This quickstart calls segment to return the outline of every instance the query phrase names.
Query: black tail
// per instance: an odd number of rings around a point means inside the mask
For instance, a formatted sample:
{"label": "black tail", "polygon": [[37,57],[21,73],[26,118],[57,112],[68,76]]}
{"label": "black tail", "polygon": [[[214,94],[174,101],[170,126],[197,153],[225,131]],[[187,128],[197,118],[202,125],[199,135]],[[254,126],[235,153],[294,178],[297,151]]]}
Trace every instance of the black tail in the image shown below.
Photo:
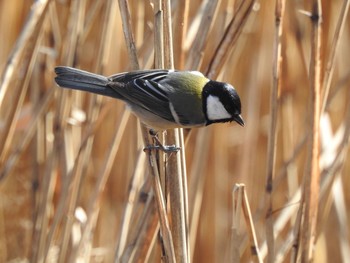
{"label": "black tail", "polygon": [[111,88],[107,85],[109,81],[107,77],[95,74],[85,71],[69,67],[60,66],[55,68],[55,71],[57,75],[55,79],[56,82],[59,86],[72,89],[86,91],[91,92],[96,94],[108,96],[116,98],[120,98],[120,96]]}

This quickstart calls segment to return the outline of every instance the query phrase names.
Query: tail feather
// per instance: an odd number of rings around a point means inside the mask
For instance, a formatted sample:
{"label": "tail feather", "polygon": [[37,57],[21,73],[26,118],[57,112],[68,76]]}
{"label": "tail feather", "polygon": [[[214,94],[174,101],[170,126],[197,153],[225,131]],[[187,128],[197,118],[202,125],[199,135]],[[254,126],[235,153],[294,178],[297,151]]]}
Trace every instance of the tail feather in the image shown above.
{"label": "tail feather", "polygon": [[61,87],[90,92],[101,95],[108,96],[116,98],[121,98],[113,89],[108,86],[108,82],[109,82],[108,78],[100,75],[95,74],[85,71],[69,67],[60,66],[55,68],[55,71],[57,75],[55,79],[56,83]]}

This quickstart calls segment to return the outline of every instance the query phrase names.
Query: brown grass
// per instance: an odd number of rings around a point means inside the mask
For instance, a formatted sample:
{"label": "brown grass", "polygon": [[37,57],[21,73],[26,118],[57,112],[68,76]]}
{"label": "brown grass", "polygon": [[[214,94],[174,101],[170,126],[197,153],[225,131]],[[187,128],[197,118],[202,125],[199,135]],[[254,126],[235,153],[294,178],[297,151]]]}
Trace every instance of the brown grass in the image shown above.
{"label": "brown grass", "polygon": [[[306,1],[262,1],[254,4],[250,1],[150,1],[101,1],[68,1],[49,0],[41,1],[0,1],[0,73],[0,262],[98,262],[182,262],[223,262],[234,261],[305,262],[312,258],[316,262],[346,262],[350,255],[349,226],[350,190],[348,157],[350,126],[349,82],[350,32],[348,15],[349,1]],[[65,91],[55,86],[53,68],[58,65],[67,65],[107,75],[139,68],[152,68],[155,63],[159,67],[200,70],[213,78],[232,83],[241,96],[246,127],[242,128],[235,124],[220,124],[190,131],[176,131],[165,136],[166,141],[179,143],[184,139],[186,145],[182,153],[165,156],[155,151],[143,153],[144,140],[150,140],[147,132],[127,110],[122,102],[81,92]]]}

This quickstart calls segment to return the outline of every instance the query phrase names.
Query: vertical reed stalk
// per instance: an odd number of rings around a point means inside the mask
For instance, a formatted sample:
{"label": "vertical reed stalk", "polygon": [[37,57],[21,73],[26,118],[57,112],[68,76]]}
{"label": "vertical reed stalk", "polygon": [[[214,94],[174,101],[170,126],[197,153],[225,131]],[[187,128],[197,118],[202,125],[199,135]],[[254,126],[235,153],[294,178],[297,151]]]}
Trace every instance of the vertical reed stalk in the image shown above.
{"label": "vertical reed stalk", "polygon": [[[167,177],[167,183],[169,187],[170,209],[172,222],[171,226],[174,244],[176,262],[188,262],[188,224],[186,207],[187,209],[187,189],[186,184],[187,180],[186,175],[186,171],[185,162],[184,149],[185,145],[181,144],[180,137],[183,137],[182,133],[182,129],[167,130],[166,144],[177,145],[182,149],[177,153],[169,156],[168,164],[166,169]],[[161,0],[160,8],[163,12],[163,37],[164,67],[168,69],[173,69],[174,67],[172,30],[171,7],[169,0]]]}
{"label": "vertical reed stalk", "polygon": [[267,198],[267,205],[268,205],[266,218],[267,222],[266,227],[266,235],[268,250],[268,257],[267,261],[271,263],[274,262],[275,256],[274,232],[273,211],[273,182],[275,175],[276,146],[277,142],[277,130],[278,108],[281,85],[281,81],[282,53],[281,55],[282,47],[283,23],[285,7],[285,0],[277,0],[275,7],[275,32],[274,49],[273,72],[273,85],[270,94],[270,122],[267,155],[267,180],[266,184]]}
{"label": "vertical reed stalk", "polygon": [[346,23],[346,20],[350,5],[350,1],[348,0],[344,0],[341,8],[339,17],[334,35],[332,42],[331,49],[326,65],[324,78],[323,81],[322,95],[324,95],[320,98],[322,99],[321,103],[321,113],[325,112],[327,102],[332,79],[334,70],[335,63],[336,53],[338,49],[341,37],[344,27]]}
{"label": "vertical reed stalk", "polygon": [[[156,151],[147,151],[148,158],[153,185],[153,189],[155,194],[155,200],[157,204],[161,231],[165,254],[166,262],[174,262],[175,258],[174,254],[174,250],[171,233],[167,216],[164,198],[161,188],[158,166],[156,159]],[[131,21],[129,8],[127,0],[119,0],[120,13],[122,13],[123,29],[126,43],[128,50],[129,58],[132,66],[134,70],[139,69],[139,65],[136,52],[134,37],[131,28]],[[146,127],[142,125],[142,132],[145,144],[146,145],[151,145],[152,141],[150,140],[149,131]]]}
{"label": "vertical reed stalk", "polygon": [[320,139],[319,135],[320,123],[320,107],[321,85],[321,29],[322,17],[321,0],[313,0],[312,5],[311,20],[312,24],[311,37],[311,50],[310,73],[309,79],[310,79],[311,108],[310,117],[310,135],[309,139],[308,160],[304,183],[304,193],[303,193],[305,205],[304,216],[304,220],[302,226],[302,237],[301,247],[302,245],[301,258],[302,262],[311,262],[313,258],[313,253],[316,240],[316,230],[319,195],[320,173],[319,163],[320,153]]}

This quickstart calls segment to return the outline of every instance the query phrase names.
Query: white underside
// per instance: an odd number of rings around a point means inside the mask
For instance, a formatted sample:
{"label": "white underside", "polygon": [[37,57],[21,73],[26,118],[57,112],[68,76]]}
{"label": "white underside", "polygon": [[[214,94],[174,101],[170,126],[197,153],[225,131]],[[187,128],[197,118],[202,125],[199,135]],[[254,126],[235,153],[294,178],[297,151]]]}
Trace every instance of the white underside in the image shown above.
{"label": "white underside", "polygon": [[207,115],[208,119],[214,121],[214,120],[218,120],[230,118],[232,117],[230,113],[229,114],[223,105],[220,100],[217,96],[209,95],[207,99]]}
{"label": "white underside", "polygon": [[171,104],[170,109],[176,122],[171,122],[164,119],[158,116],[147,111],[146,111],[134,106],[132,108],[131,106],[127,104],[127,108],[135,114],[140,120],[143,123],[150,128],[151,128],[156,131],[171,129],[178,128],[193,128],[198,127],[205,126],[205,122],[191,125],[181,125],[179,121],[179,118],[172,106]]}

